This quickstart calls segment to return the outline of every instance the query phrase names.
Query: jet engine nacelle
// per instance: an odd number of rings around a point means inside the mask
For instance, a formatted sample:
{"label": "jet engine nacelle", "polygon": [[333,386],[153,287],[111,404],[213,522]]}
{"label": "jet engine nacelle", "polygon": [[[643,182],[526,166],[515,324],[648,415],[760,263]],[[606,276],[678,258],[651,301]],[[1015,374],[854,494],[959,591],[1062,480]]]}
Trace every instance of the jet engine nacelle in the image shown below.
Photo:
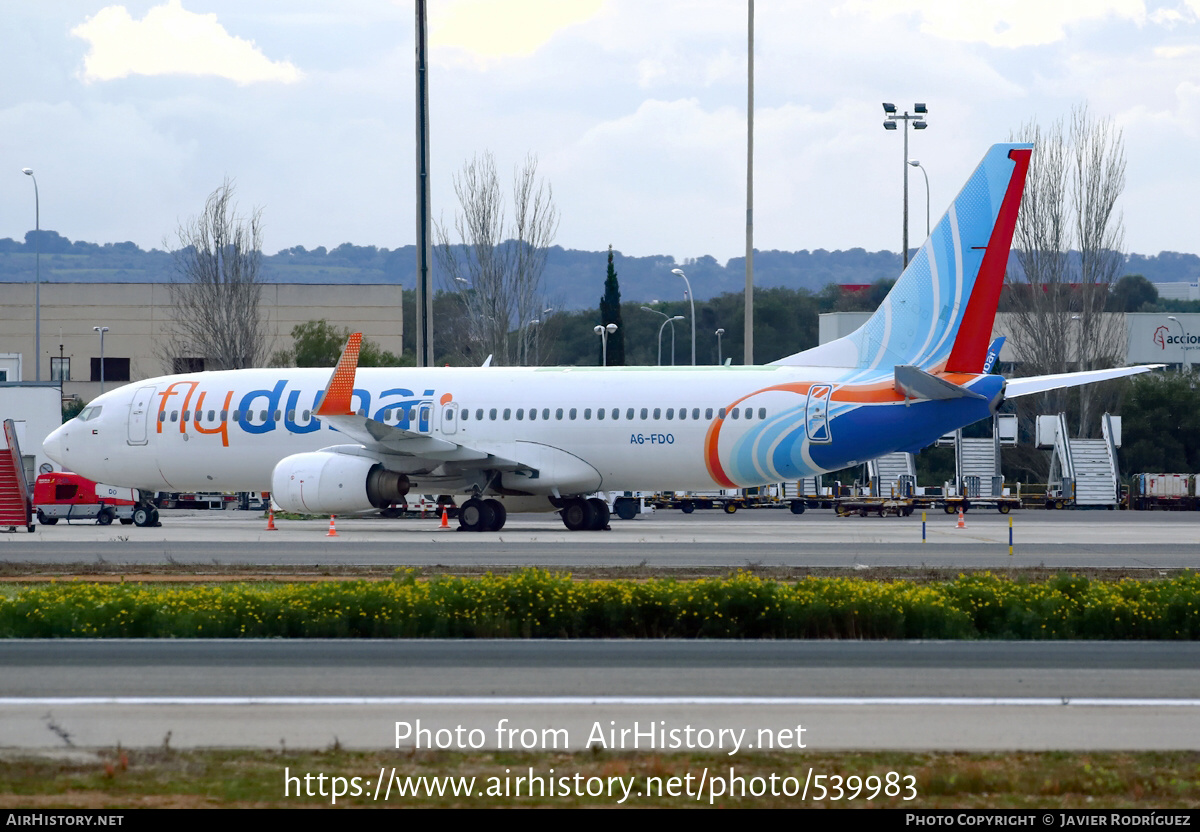
{"label": "jet engine nacelle", "polygon": [[321,513],[340,514],[366,511],[381,508],[403,500],[409,489],[409,481],[405,475],[385,469],[381,463],[366,457],[318,451],[287,456],[275,466],[272,476],[272,499],[283,510],[299,513]]}

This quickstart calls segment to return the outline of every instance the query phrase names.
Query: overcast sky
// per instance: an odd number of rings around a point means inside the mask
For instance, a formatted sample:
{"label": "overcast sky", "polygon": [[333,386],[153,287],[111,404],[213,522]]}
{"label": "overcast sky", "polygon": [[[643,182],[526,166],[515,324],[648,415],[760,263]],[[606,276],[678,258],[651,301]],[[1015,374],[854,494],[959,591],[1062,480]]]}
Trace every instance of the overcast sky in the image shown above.
{"label": "overcast sky", "polygon": [[[97,0],[4,0],[0,42],[0,236],[19,238],[33,226],[33,187],[20,168],[34,168],[40,189],[42,225],[74,239],[158,247],[226,176],[235,179],[241,204],[263,208],[267,250],[349,243],[390,247],[414,243],[414,20],[412,0],[151,0],[113,5]],[[928,103],[928,130],[910,133],[910,155],[929,171],[935,221],[988,147],[1033,120],[1047,126],[1082,104],[1123,131],[1128,163],[1123,209],[1127,250],[1200,252],[1196,210],[1200,176],[1200,0],[793,0],[760,0],[756,5],[755,248],[900,250],[903,135],[883,130],[881,101]],[[430,0],[433,213],[449,220],[456,209],[452,177],[473,154],[491,150],[505,177],[527,154],[535,154],[562,214],[557,243],[570,248],[725,259],[745,252],[746,3],[738,0]],[[911,169],[911,245],[924,237],[925,190],[920,171]]]}

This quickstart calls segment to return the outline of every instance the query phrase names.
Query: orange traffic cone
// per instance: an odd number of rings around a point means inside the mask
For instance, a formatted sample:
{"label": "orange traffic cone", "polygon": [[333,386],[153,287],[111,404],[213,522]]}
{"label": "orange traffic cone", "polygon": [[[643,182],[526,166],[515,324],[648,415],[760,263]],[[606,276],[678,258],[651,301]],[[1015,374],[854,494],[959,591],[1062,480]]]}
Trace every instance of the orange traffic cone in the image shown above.
{"label": "orange traffic cone", "polygon": [[958,512],[958,520],[956,528],[961,529],[965,529],[966,527],[964,517],[964,511],[960,508]]}
{"label": "orange traffic cone", "polygon": [[448,511],[447,506],[443,504],[440,524],[440,528],[449,528],[448,515]]}
{"label": "orange traffic cone", "polygon": [[329,530],[326,536],[339,536],[336,530],[335,525],[335,515],[331,515],[330,519],[330,523]]}
{"label": "orange traffic cone", "polygon": [[269,507],[269,516],[268,523],[265,530],[278,530],[274,523],[273,511],[273,507]]}

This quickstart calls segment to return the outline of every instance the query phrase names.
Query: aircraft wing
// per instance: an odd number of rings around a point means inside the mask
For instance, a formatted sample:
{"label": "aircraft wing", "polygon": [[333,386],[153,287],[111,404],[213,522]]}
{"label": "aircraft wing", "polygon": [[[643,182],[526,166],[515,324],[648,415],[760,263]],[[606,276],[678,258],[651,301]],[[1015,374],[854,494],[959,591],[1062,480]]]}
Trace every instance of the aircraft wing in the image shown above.
{"label": "aircraft wing", "polygon": [[1141,373],[1162,368],[1162,364],[1129,367],[1046,375],[1012,379],[1006,380],[1005,398],[1013,398],[1065,387],[1077,386]]}
{"label": "aircraft wing", "polygon": [[331,377],[315,415],[332,425],[340,432],[371,450],[438,461],[480,463],[485,467],[498,470],[518,470],[528,467],[518,462],[498,457],[488,452],[418,432],[391,426],[351,411],[351,403],[362,333],[352,333]]}

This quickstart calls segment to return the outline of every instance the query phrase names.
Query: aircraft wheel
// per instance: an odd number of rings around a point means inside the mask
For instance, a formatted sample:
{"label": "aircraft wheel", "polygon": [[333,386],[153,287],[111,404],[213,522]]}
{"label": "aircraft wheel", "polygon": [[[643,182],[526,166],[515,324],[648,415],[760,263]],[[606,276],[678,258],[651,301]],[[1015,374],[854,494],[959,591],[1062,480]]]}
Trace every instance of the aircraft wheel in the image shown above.
{"label": "aircraft wheel", "polygon": [[55,525],[58,521],[59,518],[46,516],[40,509],[37,512],[37,519],[40,524],[45,525]]}
{"label": "aircraft wheel", "polygon": [[620,498],[615,501],[615,512],[620,519],[625,520],[632,520],[638,515],[638,503],[636,499],[630,498]]}
{"label": "aircraft wheel", "polygon": [[604,500],[597,498],[591,498],[586,501],[592,513],[590,522],[587,528],[594,531],[605,530],[608,526],[611,514],[607,504]]}
{"label": "aircraft wheel", "polygon": [[684,500],[680,505],[680,509],[683,513],[688,514],[692,514],[695,510],[695,506],[690,500]]}
{"label": "aircraft wheel", "polygon": [[561,511],[561,515],[566,528],[571,531],[579,531],[589,529],[594,518],[594,510],[587,500],[574,498],[567,501]]}
{"label": "aircraft wheel", "polygon": [[115,514],[111,508],[105,507],[100,510],[96,519],[98,524],[106,526],[112,524]]}
{"label": "aircraft wheel", "polygon": [[734,514],[738,509],[738,504],[731,502],[724,504],[723,509],[725,513],[730,514]]}
{"label": "aircraft wheel", "polygon": [[150,510],[143,505],[139,505],[134,510],[132,516],[132,522],[139,527],[144,527],[152,525]]}
{"label": "aircraft wheel", "polygon": [[506,523],[507,512],[505,506],[499,501],[495,499],[489,499],[484,501],[484,505],[492,511],[492,517],[486,531],[500,531]]}
{"label": "aircraft wheel", "polygon": [[792,501],[790,505],[790,510],[793,515],[802,515],[806,509],[806,504],[802,501]]}
{"label": "aircraft wheel", "polygon": [[469,531],[485,531],[494,520],[494,512],[487,502],[472,497],[462,505],[459,512],[460,528]]}
{"label": "aircraft wheel", "polygon": [[151,505],[149,510],[150,510],[151,519],[150,520],[152,526],[156,527],[162,525],[159,521],[159,511],[157,507]]}

